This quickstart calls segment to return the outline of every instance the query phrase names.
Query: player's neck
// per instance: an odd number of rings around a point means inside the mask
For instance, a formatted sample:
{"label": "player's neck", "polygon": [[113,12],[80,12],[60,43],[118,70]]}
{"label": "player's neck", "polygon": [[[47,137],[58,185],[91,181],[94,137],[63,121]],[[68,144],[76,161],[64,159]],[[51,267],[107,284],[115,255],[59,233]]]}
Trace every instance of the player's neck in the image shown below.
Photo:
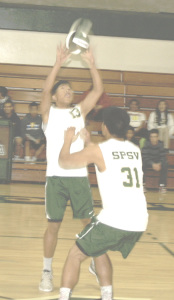
{"label": "player's neck", "polygon": [[119,141],[124,141],[126,139],[122,138],[112,135],[111,138]]}
{"label": "player's neck", "polygon": [[56,103],[56,107],[60,109],[65,109],[70,108],[70,104],[65,104],[67,103],[63,104],[65,103]]}
{"label": "player's neck", "polygon": [[114,139],[119,141],[123,141],[126,139],[122,138],[121,138],[115,135],[111,135],[108,130],[107,132],[105,132],[104,138],[106,139],[104,140]]}

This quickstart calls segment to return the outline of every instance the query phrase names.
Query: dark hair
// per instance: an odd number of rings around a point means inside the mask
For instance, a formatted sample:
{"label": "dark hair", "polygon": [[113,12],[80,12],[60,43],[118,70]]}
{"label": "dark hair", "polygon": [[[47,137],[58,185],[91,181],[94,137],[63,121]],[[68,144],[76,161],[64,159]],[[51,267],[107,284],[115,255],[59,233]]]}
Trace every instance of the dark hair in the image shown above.
{"label": "dark hair", "polygon": [[29,108],[34,107],[32,106],[37,107],[38,107],[38,103],[34,101],[35,102],[31,102],[29,105]]}
{"label": "dark hair", "polygon": [[130,118],[127,112],[124,110],[120,108],[113,106],[111,106],[104,109],[103,110],[103,123],[105,124],[111,135],[116,135],[117,137],[124,138],[129,126]]}
{"label": "dark hair", "polygon": [[127,129],[128,130],[126,131],[131,130],[134,132],[134,127],[133,127],[129,125]]}
{"label": "dark hair", "polygon": [[0,86],[0,92],[3,97],[4,97],[8,95],[8,91],[6,87]]}
{"label": "dark hair", "polygon": [[166,104],[166,110],[164,111],[165,117],[165,124],[167,124],[168,118],[168,113],[167,104],[165,100],[163,99],[162,99],[158,102],[156,110],[157,122],[158,125],[161,125],[161,111],[159,109],[159,105],[162,101],[163,102]]}
{"label": "dark hair", "polygon": [[57,82],[56,82],[53,87],[51,91],[52,96],[53,95],[57,92],[56,91],[60,85],[67,85],[71,86],[69,81],[65,80],[61,80]]}
{"label": "dark hair", "polygon": [[152,134],[159,134],[159,130],[154,128],[155,129],[151,129],[149,132],[149,136]]}
{"label": "dark hair", "polygon": [[132,103],[132,102],[136,102],[136,103],[139,109],[140,105],[140,103],[138,99],[134,98],[132,99],[131,99],[129,103],[129,108],[130,106]]}
{"label": "dark hair", "polygon": [[12,100],[11,99],[7,99],[4,103],[3,106],[4,108],[4,105],[9,103],[10,104],[14,107],[14,104]]}

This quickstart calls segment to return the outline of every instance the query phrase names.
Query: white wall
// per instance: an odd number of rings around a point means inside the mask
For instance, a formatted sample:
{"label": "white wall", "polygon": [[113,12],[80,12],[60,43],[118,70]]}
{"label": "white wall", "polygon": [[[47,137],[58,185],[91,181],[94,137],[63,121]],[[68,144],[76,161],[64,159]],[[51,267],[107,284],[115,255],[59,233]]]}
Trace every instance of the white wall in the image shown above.
{"label": "white wall", "polygon": [[[147,72],[170,73],[174,73],[174,41],[147,40],[141,39],[122,38],[99,36],[90,36],[90,42],[95,56],[98,68],[102,69],[121,70]],[[65,34],[31,32],[20,31],[0,30],[0,63],[2,63],[36,65],[52,66],[55,61],[57,44],[61,41],[64,43],[66,38]],[[86,67],[80,60],[79,56],[74,55],[71,60],[67,65],[70,67]]]}

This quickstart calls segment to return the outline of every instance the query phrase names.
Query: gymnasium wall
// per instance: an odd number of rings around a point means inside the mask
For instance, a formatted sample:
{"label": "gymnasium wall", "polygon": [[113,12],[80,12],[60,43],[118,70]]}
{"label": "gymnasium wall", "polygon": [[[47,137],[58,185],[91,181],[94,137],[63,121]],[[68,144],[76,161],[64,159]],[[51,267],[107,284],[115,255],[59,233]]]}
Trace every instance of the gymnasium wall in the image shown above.
{"label": "gymnasium wall", "polygon": [[[102,36],[96,36],[92,35],[90,38],[90,42],[96,59],[98,69],[116,70],[145,72],[166,73],[174,74],[174,41],[170,40],[143,39],[137,38],[116,37]],[[67,34],[28,31],[8,30],[0,29],[0,63],[19,64],[45,66],[52,66],[55,61],[57,44],[60,42],[64,43],[66,38]],[[67,67],[83,68],[87,66],[75,55],[71,57],[71,60],[64,66]]]}

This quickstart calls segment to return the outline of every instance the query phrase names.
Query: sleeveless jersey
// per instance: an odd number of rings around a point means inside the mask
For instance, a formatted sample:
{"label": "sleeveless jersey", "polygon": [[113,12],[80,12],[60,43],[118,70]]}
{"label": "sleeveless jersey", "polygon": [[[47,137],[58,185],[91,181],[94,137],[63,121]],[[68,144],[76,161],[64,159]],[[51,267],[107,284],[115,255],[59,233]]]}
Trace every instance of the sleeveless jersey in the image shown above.
{"label": "sleeveless jersey", "polygon": [[[72,126],[76,128],[76,132],[79,132],[84,126],[84,120],[81,114],[80,106],[76,106],[72,108],[60,109],[56,107],[51,107],[50,109],[48,122],[45,127],[45,125],[43,125],[44,132],[46,137],[46,145],[47,165],[47,169],[46,176],[52,176],[75,177],[80,177],[87,176],[87,168],[73,169],[69,169],[69,170],[61,168],[58,163],[58,159],[60,151],[64,142],[64,132],[67,128]],[[84,148],[84,142],[79,136],[76,141],[72,143],[70,151],[72,153],[80,151]]]}
{"label": "sleeveless jersey", "polygon": [[118,229],[130,231],[144,231],[147,225],[148,217],[146,201],[143,190],[143,182],[142,161],[140,149],[135,145],[128,141],[119,141],[115,139],[111,139],[107,141],[99,144],[106,166],[106,170],[103,172],[99,172],[96,166],[96,172],[98,183],[100,193],[103,205],[103,208],[98,216],[98,220],[107,225]]}

